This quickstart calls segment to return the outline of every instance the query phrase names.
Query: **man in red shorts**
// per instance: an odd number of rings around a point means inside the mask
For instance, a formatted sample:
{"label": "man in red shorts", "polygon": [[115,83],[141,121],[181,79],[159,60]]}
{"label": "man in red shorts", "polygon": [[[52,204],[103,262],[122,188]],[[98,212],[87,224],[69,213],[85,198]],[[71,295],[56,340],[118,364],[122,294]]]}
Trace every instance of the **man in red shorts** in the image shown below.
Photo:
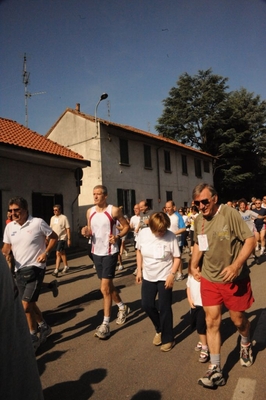
{"label": "man in red shorts", "polygon": [[[230,317],[241,337],[240,364],[247,367],[252,366],[253,360],[250,339],[250,323],[245,314],[245,310],[251,306],[254,300],[251,289],[248,267],[246,261],[255,247],[255,240],[253,234],[236,210],[223,204],[219,205],[217,192],[213,186],[202,182],[194,188],[192,195],[195,204],[201,212],[195,221],[195,243],[191,262],[192,272],[195,279],[201,282],[201,293],[203,306],[206,314],[207,334],[207,340],[210,352],[210,364],[207,373],[197,381],[201,386],[210,388],[224,385],[225,381],[221,368],[221,340],[220,327],[222,319],[222,306],[225,305],[229,311]],[[199,271],[200,260],[203,268]]]}

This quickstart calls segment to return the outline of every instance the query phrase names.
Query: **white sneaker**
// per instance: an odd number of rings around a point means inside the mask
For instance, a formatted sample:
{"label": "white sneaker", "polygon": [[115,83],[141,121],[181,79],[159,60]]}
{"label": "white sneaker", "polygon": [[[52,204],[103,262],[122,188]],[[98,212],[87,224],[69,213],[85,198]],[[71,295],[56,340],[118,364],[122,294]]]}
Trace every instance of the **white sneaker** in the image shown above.
{"label": "white sneaker", "polygon": [[69,269],[69,267],[67,266],[65,266],[62,272],[62,274],[65,274]]}
{"label": "white sneaker", "polygon": [[117,316],[116,324],[121,325],[125,323],[126,321],[127,316],[130,312],[130,308],[126,305],[124,307],[119,309]]}
{"label": "white sneaker", "polygon": [[121,263],[118,267],[119,272],[120,271],[123,270],[123,265]]}
{"label": "white sneaker", "polygon": [[100,339],[107,339],[110,335],[110,329],[109,325],[105,324],[102,323],[101,325],[96,328],[96,332],[95,332],[94,336],[99,338]]}
{"label": "white sneaker", "polygon": [[59,270],[57,269],[55,269],[52,274],[52,275],[57,277],[57,276],[59,272]]}

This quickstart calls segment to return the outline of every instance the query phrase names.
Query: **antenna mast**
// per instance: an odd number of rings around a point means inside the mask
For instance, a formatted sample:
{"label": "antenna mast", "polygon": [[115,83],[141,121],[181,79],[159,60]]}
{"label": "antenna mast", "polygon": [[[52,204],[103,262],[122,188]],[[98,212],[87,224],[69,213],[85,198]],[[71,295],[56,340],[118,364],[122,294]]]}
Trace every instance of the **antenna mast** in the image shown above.
{"label": "antenna mast", "polygon": [[27,63],[26,53],[24,53],[23,70],[23,78],[24,88],[25,106],[25,126],[28,127],[28,98],[29,98],[33,95],[43,94],[47,92],[40,92],[32,93],[28,92],[28,88],[30,72],[27,72],[27,67],[26,63]]}

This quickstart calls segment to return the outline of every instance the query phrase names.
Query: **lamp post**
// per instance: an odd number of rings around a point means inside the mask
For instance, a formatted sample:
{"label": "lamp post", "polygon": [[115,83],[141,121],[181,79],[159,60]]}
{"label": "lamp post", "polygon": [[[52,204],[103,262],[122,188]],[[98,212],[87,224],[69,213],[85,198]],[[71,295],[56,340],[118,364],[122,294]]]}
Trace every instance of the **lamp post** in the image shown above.
{"label": "lamp post", "polygon": [[98,106],[101,101],[106,99],[108,96],[108,94],[107,93],[103,93],[100,98],[96,105],[95,110],[95,117],[96,131],[96,135],[98,135],[98,131],[97,116],[97,110]]}

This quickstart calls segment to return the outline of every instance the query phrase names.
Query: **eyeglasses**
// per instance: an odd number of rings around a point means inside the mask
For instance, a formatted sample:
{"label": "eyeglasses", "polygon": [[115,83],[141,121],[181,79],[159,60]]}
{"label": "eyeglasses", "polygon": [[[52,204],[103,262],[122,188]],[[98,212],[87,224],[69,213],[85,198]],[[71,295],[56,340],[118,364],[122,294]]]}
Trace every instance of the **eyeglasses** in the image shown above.
{"label": "eyeglasses", "polygon": [[204,205],[205,205],[209,204],[211,199],[202,199],[204,200],[194,201],[194,206],[195,204],[198,208],[200,205],[200,203]]}
{"label": "eyeglasses", "polygon": [[53,211],[60,211],[58,209],[54,209]]}
{"label": "eyeglasses", "polygon": [[255,204],[261,204],[261,202],[255,202]]}
{"label": "eyeglasses", "polygon": [[18,208],[13,208],[15,209],[8,209],[8,212],[12,213],[13,212],[18,212],[22,209]]}

